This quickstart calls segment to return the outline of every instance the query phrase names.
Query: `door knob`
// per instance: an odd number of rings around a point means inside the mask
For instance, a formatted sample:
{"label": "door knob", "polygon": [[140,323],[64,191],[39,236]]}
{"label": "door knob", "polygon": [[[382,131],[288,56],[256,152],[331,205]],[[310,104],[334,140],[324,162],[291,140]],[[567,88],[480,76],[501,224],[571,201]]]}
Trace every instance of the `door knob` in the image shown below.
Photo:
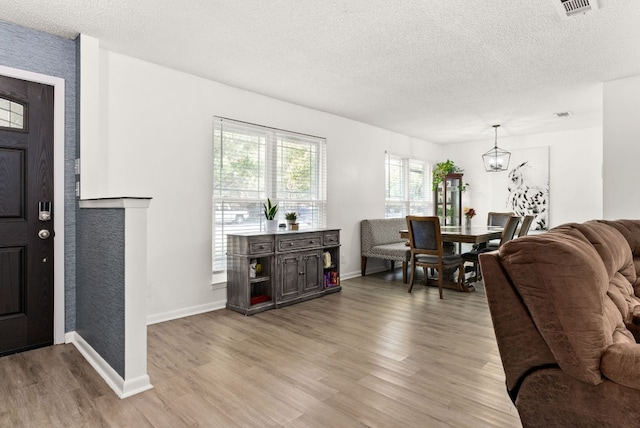
{"label": "door knob", "polygon": [[45,229],[41,229],[38,233],[39,238],[44,240],[50,237],[50,231]]}

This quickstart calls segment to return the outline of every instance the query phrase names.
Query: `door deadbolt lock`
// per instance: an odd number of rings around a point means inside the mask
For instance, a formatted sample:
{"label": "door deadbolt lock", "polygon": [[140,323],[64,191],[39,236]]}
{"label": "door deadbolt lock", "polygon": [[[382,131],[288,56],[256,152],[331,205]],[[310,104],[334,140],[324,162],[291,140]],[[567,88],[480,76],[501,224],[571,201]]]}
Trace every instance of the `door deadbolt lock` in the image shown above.
{"label": "door deadbolt lock", "polygon": [[51,219],[51,202],[39,202],[39,212],[38,219],[41,221],[50,221]]}
{"label": "door deadbolt lock", "polygon": [[50,236],[50,231],[45,229],[41,229],[38,233],[38,236],[39,238],[44,240],[49,238]]}

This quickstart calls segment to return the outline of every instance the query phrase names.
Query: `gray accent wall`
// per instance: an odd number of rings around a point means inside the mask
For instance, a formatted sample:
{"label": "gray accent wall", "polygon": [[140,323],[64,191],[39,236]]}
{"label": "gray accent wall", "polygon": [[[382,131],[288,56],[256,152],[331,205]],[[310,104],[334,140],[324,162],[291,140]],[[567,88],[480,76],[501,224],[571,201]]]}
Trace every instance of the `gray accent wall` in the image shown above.
{"label": "gray accent wall", "polygon": [[125,351],[124,347],[125,327],[125,276],[125,209],[82,209],[77,213],[78,229],[84,231],[77,236],[77,280],[80,285],[77,289],[76,331],[124,380],[125,376]]}
{"label": "gray accent wall", "polygon": [[76,207],[74,162],[77,155],[77,62],[76,41],[33,30],[0,21],[0,65],[61,78],[65,80],[65,156],[64,164],[65,242],[64,256],[65,264],[65,332],[75,331],[76,309]]}

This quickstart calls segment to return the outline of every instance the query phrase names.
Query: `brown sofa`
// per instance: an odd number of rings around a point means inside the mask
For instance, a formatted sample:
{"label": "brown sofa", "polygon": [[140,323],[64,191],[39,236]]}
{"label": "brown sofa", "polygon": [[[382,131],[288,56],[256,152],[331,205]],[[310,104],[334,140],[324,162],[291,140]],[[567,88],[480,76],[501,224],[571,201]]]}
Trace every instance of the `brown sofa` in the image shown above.
{"label": "brown sofa", "polygon": [[581,224],[568,224],[557,227],[544,234],[522,237],[507,243],[497,251],[479,256],[487,298],[506,378],[506,388],[518,411],[524,427],[640,427],[640,259],[640,220],[594,221]]}

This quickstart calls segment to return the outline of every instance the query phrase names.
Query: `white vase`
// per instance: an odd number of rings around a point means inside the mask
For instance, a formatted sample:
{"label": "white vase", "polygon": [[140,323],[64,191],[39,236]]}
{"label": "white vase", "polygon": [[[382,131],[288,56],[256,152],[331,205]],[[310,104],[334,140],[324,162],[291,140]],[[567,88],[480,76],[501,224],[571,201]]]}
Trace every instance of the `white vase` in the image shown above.
{"label": "white vase", "polygon": [[277,231],[278,225],[278,221],[274,219],[275,220],[265,220],[265,230],[268,232],[273,232]]}
{"label": "white vase", "polygon": [[465,225],[467,229],[471,228],[471,217],[467,217],[465,218],[466,220]]}

